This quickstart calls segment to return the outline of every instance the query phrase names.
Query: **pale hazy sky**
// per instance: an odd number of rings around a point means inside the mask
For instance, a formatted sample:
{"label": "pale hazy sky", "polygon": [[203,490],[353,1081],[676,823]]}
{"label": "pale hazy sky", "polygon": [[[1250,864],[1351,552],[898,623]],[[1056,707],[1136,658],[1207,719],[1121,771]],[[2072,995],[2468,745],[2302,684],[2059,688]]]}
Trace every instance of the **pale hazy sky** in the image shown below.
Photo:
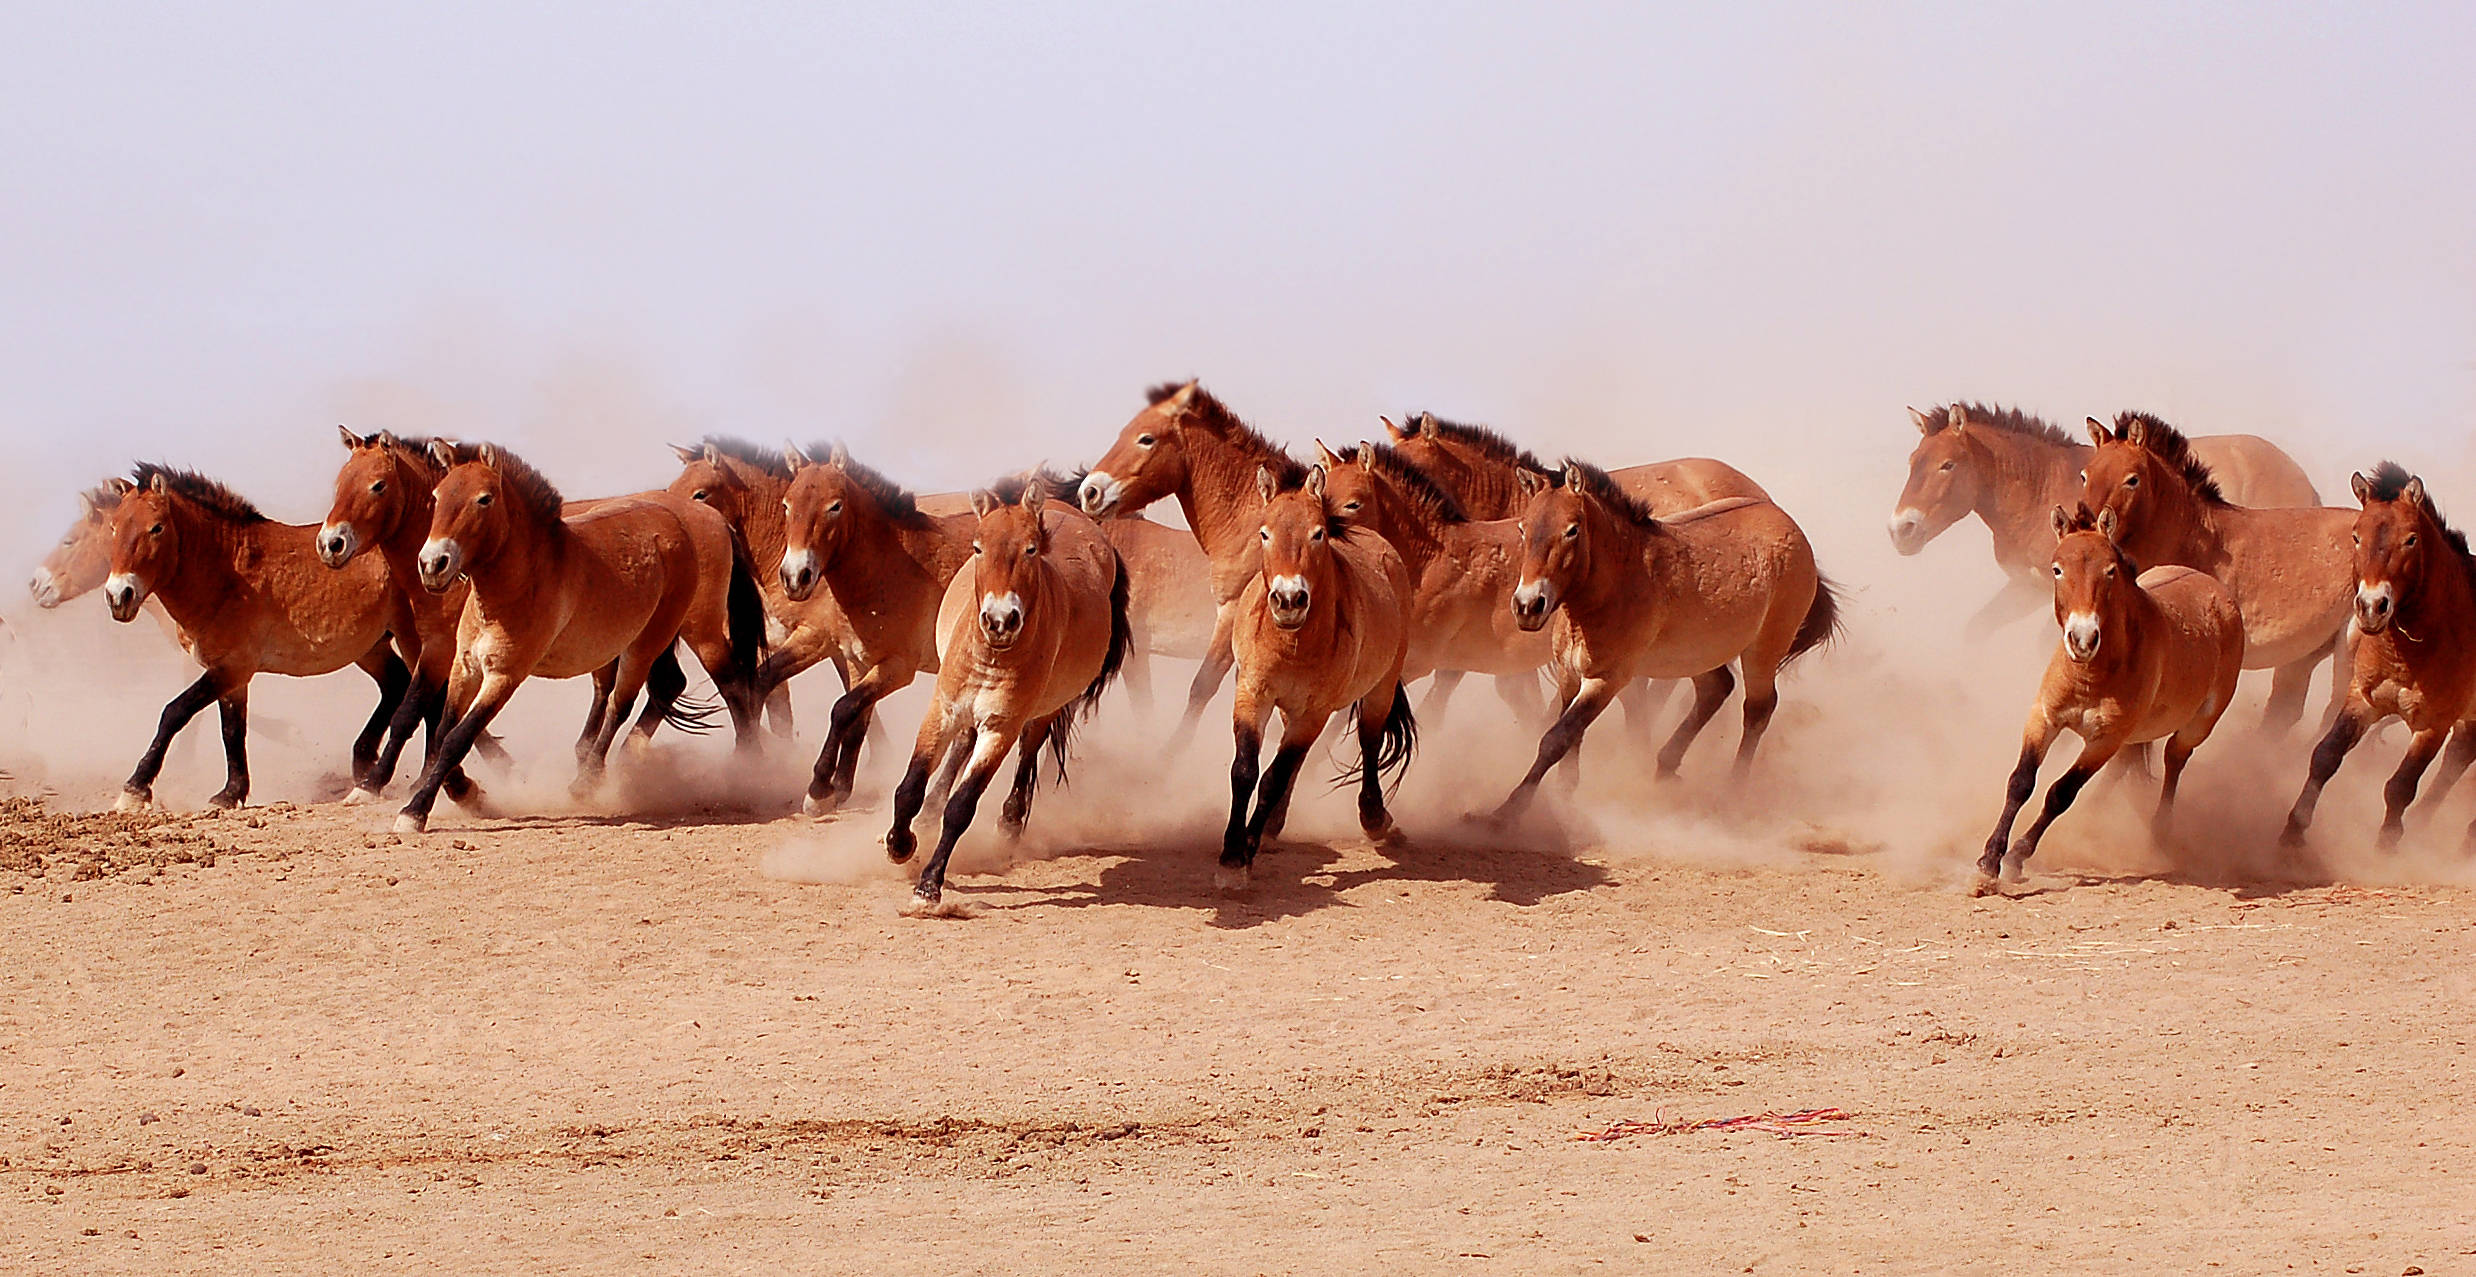
{"label": "pale hazy sky", "polygon": [[1869,535],[1898,484],[1907,404],[1961,395],[2018,402],[2065,420],[2141,405],[2202,431],[2249,429],[2297,440],[2324,484],[2380,451],[2464,469],[2476,393],[2476,6],[1470,6],[430,5],[11,5],[0,21],[0,429],[23,442],[0,528],[26,556],[68,516],[67,491],[146,453],[228,474],[282,518],[321,514],[336,420],[505,438],[581,495],[667,480],[666,434],[836,435],[925,486],[957,486],[1006,464],[1091,458],[1156,379],[1197,373],[1276,435],[1359,438],[1376,412],[1423,405],[1622,462],[1703,451],[1740,459],[1782,494],[1859,491]]}

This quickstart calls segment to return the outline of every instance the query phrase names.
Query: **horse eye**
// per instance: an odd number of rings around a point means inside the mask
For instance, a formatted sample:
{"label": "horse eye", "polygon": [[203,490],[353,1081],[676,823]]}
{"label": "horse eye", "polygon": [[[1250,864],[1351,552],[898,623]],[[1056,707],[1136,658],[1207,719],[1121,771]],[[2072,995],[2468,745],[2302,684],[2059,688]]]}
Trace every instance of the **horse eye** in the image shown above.
{"label": "horse eye", "polygon": [[1570,525],[1565,529],[1564,536],[1568,539],[1573,539],[1578,537],[1579,527],[1578,523]]}
{"label": "horse eye", "polygon": [[2419,535],[2412,533],[2405,538],[2404,545],[2410,548],[2415,547],[2419,542]]}
{"label": "horse eye", "polygon": [[787,498],[782,503],[783,511],[787,517],[791,512],[791,504]]}
{"label": "horse eye", "polygon": [[1033,545],[1025,545],[1023,552],[1023,556],[1028,558],[1033,557],[1037,554],[1037,546]]}
{"label": "horse eye", "polygon": [[696,491],[692,494],[692,499],[699,502],[704,502],[708,500],[708,491],[700,489]]}
{"label": "horse eye", "polygon": [[2079,481],[2085,484],[2087,481],[2087,471],[2084,469],[2078,472],[2078,477]]}
{"label": "horse eye", "polygon": [[2064,575],[2064,571],[2060,563],[2052,566],[2053,575],[2059,579]]}
{"label": "horse eye", "polygon": [[2128,489],[2137,488],[2139,485],[2139,475],[2128,475],[2123,485]]}
{"label": "horse eye", "polygon": [[1136,441],[1137,445],[1144,448],[1149,448],[1154,446],[1156,442],[1155,436],[1149,434],[1139,435]]}
{"label": "horse eye", "polygon": [[491,505],[493,500],[492,493],[485,492],[478,495],[475,500],[475,505],[485,507]]}
{"label": "horse eye", "polygon": [[386,485],[384,480],[380,480],[373,483],[368,491],[374,495],[380,494],[384,492]]}
{"label": "horse eye", "polygon": [[158,521],[150,527],[148,531],[148,535],[160,535],[164,530],[164,525]]}
{"label": "horse eye", "polygon": [[1325,539],[1325,535],[1323,531],[1319,529],[1310,533],[1310,540],[1314,542],[1320,542]]}
{"label": "horse eye", "polygon": [[972,549],[975,554],[983,553],[983,547],[981,541],[975,540],[972,544]]}
{"label": "horse eye", "polygon": [[1267,527],[1260,530],[1259,534],[1261,539],[1268,543],[1271,539],[1269,528]]}
{"label": "horse eye", "polygon": [[1956,462],[1947,460],[1938,468],[1945,473],[1956,469]]}
{"label": "horse eye", "polygon": [[843,507],[843,501],[837,500],[828,505],[826,513],[830,516],[839,515]]}

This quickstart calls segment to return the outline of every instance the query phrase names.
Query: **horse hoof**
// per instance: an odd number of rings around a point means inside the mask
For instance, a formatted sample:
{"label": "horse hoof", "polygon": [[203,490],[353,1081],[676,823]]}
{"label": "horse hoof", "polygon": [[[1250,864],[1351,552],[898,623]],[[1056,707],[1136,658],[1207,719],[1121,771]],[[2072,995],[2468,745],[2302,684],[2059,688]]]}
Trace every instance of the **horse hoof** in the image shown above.
{"label": "horse hoof", "polygon": [[1395,847],[1404,844],[1407,840],[1397,823],[1387,819],[1381,827],[1365,831],[1366,835],[1376,847]]}
{"label": "horse hoof", "polygon": [[116,811],[127,812],[138,812],[151,810],[155,805],[151,794],[128,791],[124,790],[116,799],[114,806]]}
{"label": "horse hoof", "polygon": [[816,818],[825,818],[834,815],[837,804],[829,797],[822,797],[815,795],[808,795],[803,799],[802,810],[804,815]]}
{"label": "horse hoof", "polygon": [[1215,872],[1214,881],[1216,890],[1225,894],[1232,894],[1245,891],[1251,886],[1251,869],[1247,866],[1218,865]]}
{"label": "horse hoof", "polygon": [[889,834],[885,844],[890,863],[897,864],[907,863],[916,853],[916,838],[906,834],[898,838]]}
{"label": "horse hoof", "polygon": [[2001,894],[2000,880],[1993,874],[1981,872],[1974,881],[1970,894],[1979,898]]}
{"label": "horse hoof", "polygon": [[397,834],[421,834],[426,832],[426,817],[409,814],[399,814],[393,825],[393,832]]}
{"label": "horse hoof", "polygon": [[351,806],[369,805],[380,801],[381,797],[380,793],[365,786],[355,786],[341,801],[344,805]]}
{"label": "horse hoof", "polygon": [[235,809],[242,805],[241,799],[219,793],[209,798],[207,805],[210,810],[222,811]]}
{"label": "horse hoof", "polygon": [[901,916],[912,918],[961,918],[966,916],[961,907],[944,901],[942,896],[927,896],[915,892],[900,909]]}

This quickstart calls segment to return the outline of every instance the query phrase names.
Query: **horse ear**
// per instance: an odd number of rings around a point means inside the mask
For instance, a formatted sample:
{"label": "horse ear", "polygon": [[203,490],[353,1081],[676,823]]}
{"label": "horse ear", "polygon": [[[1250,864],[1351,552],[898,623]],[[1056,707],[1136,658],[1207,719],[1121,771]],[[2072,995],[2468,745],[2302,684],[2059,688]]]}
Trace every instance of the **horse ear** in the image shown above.
{"label": "horse ear", "polygon": [[1907,410],[1911,416],[1914,424],[1922,434],[1930,434],[1935,430],[1934,419],[1926,413],[1911,406]]}
{"label": "horse ear", "polygon": [[2136,417],[2121,433],[2121,439],[2135,446],[2146,447],[2149,434],[2147,420]]}
{"label": "horse ear", "polygon": [[2059,504],[2053,508],[2052,515],[2054,529],[2059,539],[2070,532],[2074,518],[2073,514]]}
{"label": "horse ear", "polygon": [[355,450],[365,445],[363,439],[347,426],[339,423],[337,427],[341,436],[344,446],[349,450]]}
{"label": "horse ear", "polygon": [[1262,500],[1269,503],[1278,495],[1278,485],[1276,476],[1269,466],[1259,465],[1257,478],[1259,494]]}
{"label": "horse ear", "polygon": [[2098,512],[2094,521],[2097,530],[2111,542],[2115,542],[2120,524],[2120,520],[2116,510],[2110,506]]}
{"label": "horse ear", "polygon": [[428,452],[433,462],[443,469],[453,468],[456,463],[456,447],[452,440],[436,439],[429,444]]}
{"label": "horse ear", "polygon": [[1422,411],[1417,424],[1417,434],[1432,439],[1439,437],[1440,433],[1436,420],[1432,413]]}
{"label": "horse ear", "polygon": [[102,487],[102,491],[108,492],[115,497],[124,497],[135,490],[135,486],[128,478],[115,476],[105,481]]}
{"label": "horse ear", "polygon": [[1548,476],[1543,473],[1525,468],[1516,471],[1516,485],[1523,499],[1527,501],[1535,498],[1549,487]]}
{"label": "horse ear", "polygon": [[1327,487],[1327,468],[1323,465],[1319,464],[1310,468],[1305,483],[1306,490],[1320,502],[1325,498]]}
{"label": "horse ear", "polygon": [[1407,430],[1393,422],[1389,417],[1380,415],[1379,420],[1390,437],[1397,442],[1404,442],[1415,437],[1415,431]]}
{"label": "horse ear", "polygon": [[1583,476],[1579,463],[1568,460],[1562,472],[1562,486],[1573,492],[1581,492],[1583,485]]}
{"label": "horse ear", "polygon": [[1342,463],[1342,458],[1333,452],[1318,438],[1313,441],[1313,446],[1317,455],[1319,465],[1326,467],[1335,466]]}
{"label": "horse ear", "polygon": [[2351,492],[2360,504],[2368,502],[2371,498],[2371,485],[2367,477],[2361,471],[2351,475]]}
{"label": "horse ear", "polygon": [[1042,468],[1036,467],[1024,484],[1018,503],[1023,508],[1037,512],[1043,510],[1051,495],[1049,483],[1041,472]]}
{"label": "horse ear", "polygon": [[795,442],[785,440],[783,457],[787,468],[794,472],[813,463],[807,452]]}
{"label": "horse ear", "polygon": [[696,447],[674,444],[668,444],[682,464],[692,464],[705,458],[704,451]]}
{"label": "horse ear", "polygon": [[970,495],[970,506],[976,517],[985,518],[1000,507],[1001,503],[996,493],[990,490],[982,489],[973,491]]}
{"label": "horse ear", "polygon": [[76,495],[78,506],[78,518],[82,520],[97,513],[99,509],[94,490],[80,489]]}
{"label": "horse ear", "polygon": [[1185,412],[1190,406],[1199,387],[1199,379],[1191,379],[1163,401],[1161,405],[1170,416]]}
{"label": "horse ear", "polygon": [[168,480],[165,472],[159,469],[150,471],[146,487],[150,492],[161,494],[168,491]]}
{"label": "horse ear", "polygon": [[2402,500],[2416,506],[2421,507],[2426,504],[2426,491],[2420,476],[2411,477],[2401,494]]}
{"label": "horse ear", "polygon": [[496,470],[500,465],[500,452],[495,443],[486,442],[478,446],[476,457],[484,465]]}
{"label": "horse ear", "polygon": [[1964,431],[1967,424],[1967,418],[1965,410],[1958,404],[1953,404],[1948,409],[1947,428],[1951,431],[1957,433]]}
{"label": "horse ear", "polygon": [[1358,442],[1359,456],[1363,459],[1371,459],[1374,455],[1374,446],[1371,441],[1362,440]]}
{"label": "horse ear", "polygon": [[831,446],[827,462],[837,468],[847,469],[851,467],[852,458],[845,444],[840,440],[835,440]]}
{"label": "horse ear", "polygon": [[2113,441],[2113,437],[2106,425],[2093,416],[2086,418],[2086,425],[2092,440],[2093,444],[2102,445]]}

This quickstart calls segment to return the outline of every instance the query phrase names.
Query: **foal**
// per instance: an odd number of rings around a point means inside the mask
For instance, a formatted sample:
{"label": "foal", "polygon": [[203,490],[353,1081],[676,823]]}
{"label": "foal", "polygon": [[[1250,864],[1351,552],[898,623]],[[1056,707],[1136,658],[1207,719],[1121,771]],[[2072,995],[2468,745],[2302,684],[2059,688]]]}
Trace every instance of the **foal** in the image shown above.
{"label": "foal", "polygon": [[784,499],[785,531],[779,574],[785,596],[802,603],[822,590],[832,596],[846,621],[840,657],[848,690],[836,701],[803,807],[809,815],[821,815],[836,809],[851,794],[860,752],[877,701],[909,684],[917,673],[939,670],[936,621],[947,586],[970,555],[977,518],[969,513],[941,517],[922,512],[914,495],[875,471],[855,462],[838,442],[822,463],[793,445],[784,456],[792,477]]}
{"label": "foal", "polygon": [[103,592],[114,620],[131,621],[148,599],[159,599],[204,673],[165,707],[156,735],[122,790],[118,805],[128,809],[152,805],[152,788],[171,740],[208,702],[219,704],[229,780],[209,804],[229,808],[245,802],[250,785],[246,751],[248,686],[258,672],[309,677],[357,664],[379,682],[382,700],[352,747],[353,776],[368,771],[411,676],[386,643],[389,632],[409,633],[410,619],[376,563],[339,574],[318,566],[311,527],[275,523],[230,489],[196,474],[143,463],[111,513],[112,554]]}
{"label": "foal", "polygon": [[1033,475],[1012,502],[993,491],[973,495],[977,525],[970,567],[954,576],[941,606],[942,657],[934,699],[922,723],[906,774],[895,792],[887,848],[895,863],[907,862],[917,849],[913,828],[934,770],[961,765],[961,777],[945,804],[938,846],[921,869],[906,915],[939,912],[948,860],[996,770],[1019,741],[1021,755],[1002,819],[1009,836],[1019,834],[1030,813],[1042,746],[1048,747],[1062,782],[1072,729],[1094,707],[1118,672],[1129,646],[1128,575],[1100,526],[1070,505],[1050,499],[1045,477]]}
{"label": "foal", "polygon": [[[1297,771],[1334,713],[1355,703],[1359,743],[1359,814],[1362,831],[1382,844],[1400,837],[1386,807],[1386,773],[1405,769],[1416,744],[1416,724],[1401,682],[1412,597],[1410,577],[1399,555],[1381,537],[1351,531],[1329,508],[1325,472],[1310,469],[1300,490],[1282,493],[1277,473],[1268,466],[1258,469],[1260,571],[1236,602],[1232,637],[1236,671],[1235,754],[1231,772],[1232,805],[1215,880],[1224,891],[1244,888],[1263,839],[1283,824]],[[1257,789],[1263,732],[1274,709],[1282,714],[1281,742]]]}
{"label": "foal", "polygon": [[1506,822],[1525,809],[1543,776],[1573,748],[1621,687],[1643,678],[1692,678],[1696,702],[1658,757],[1658,775],[1673,776],[1688,748],[1736,685],[1729,663],[1741,667],[1747,691],[1735,776],[1742,782],[1777,703],[1776,676],[1791,660],[1827,642],[1838,631],[1838,592],[1818,571],[1810,545],[1794,520],[1769,502],[1734,497],[1663,519],[1596,467],[1569,459],[1556,483],[1532,473],[1523,481],[1532,494],[1521,521],[1525,555],[1510,607],[1522,629],[1536,631],[1560,617],[1551,637],[1565,710],[1541,739],[1534,765],[1494,815]]}
{"label": "foal", "polygon": [[2310,775],[2289,816],[2282,840],[2288,846],[2301,845],[2322,788],[2369,728],[2393,716],[2403,719],[2414,737],[2385,790],[2386,812],[2379,839],[2384,847],[2394,846],[2403,832],[2403,814],[2416,796],[2421,777],[2454,728],[2468,719],[2476,694],[2476,568],[2463,535],[2442,520],[2420,479],[2386,461],[2371,476],[2353,475],[2351,489],[2363,507],[2356,518],[2353,545],[2356,576],[2352,673],[2338,717],[2313,753]]}
{"label": "foal", "polygon": [[[2016,882],[2047,829],[2072,803],[2090,777],[2126,746],[2167,738],[2163,786],[2152,827],[2164,838],[2182,770],[2194,750],[2208,737],[2232,699],[2245,645],[2241,620],[2232,597],[2215,579],[2190,567],[2170,566],[2140,572],[2103,530],[2104,519],[2083,506],[2069,513],[2057,506],[2052,521],[2059,539],[2052,565],[2055,615],[2064,633],[2029,716],[2018,763],[2009,780],[2005,805],[1979,861],[1982,893],[2001,871]],[[2007,844],[2016,816],[2033,792],[2046,753],[2060,733],[2069,729],[2084,741],[2072,766],[2050,788],[2041,814],[2016,843]]]}

